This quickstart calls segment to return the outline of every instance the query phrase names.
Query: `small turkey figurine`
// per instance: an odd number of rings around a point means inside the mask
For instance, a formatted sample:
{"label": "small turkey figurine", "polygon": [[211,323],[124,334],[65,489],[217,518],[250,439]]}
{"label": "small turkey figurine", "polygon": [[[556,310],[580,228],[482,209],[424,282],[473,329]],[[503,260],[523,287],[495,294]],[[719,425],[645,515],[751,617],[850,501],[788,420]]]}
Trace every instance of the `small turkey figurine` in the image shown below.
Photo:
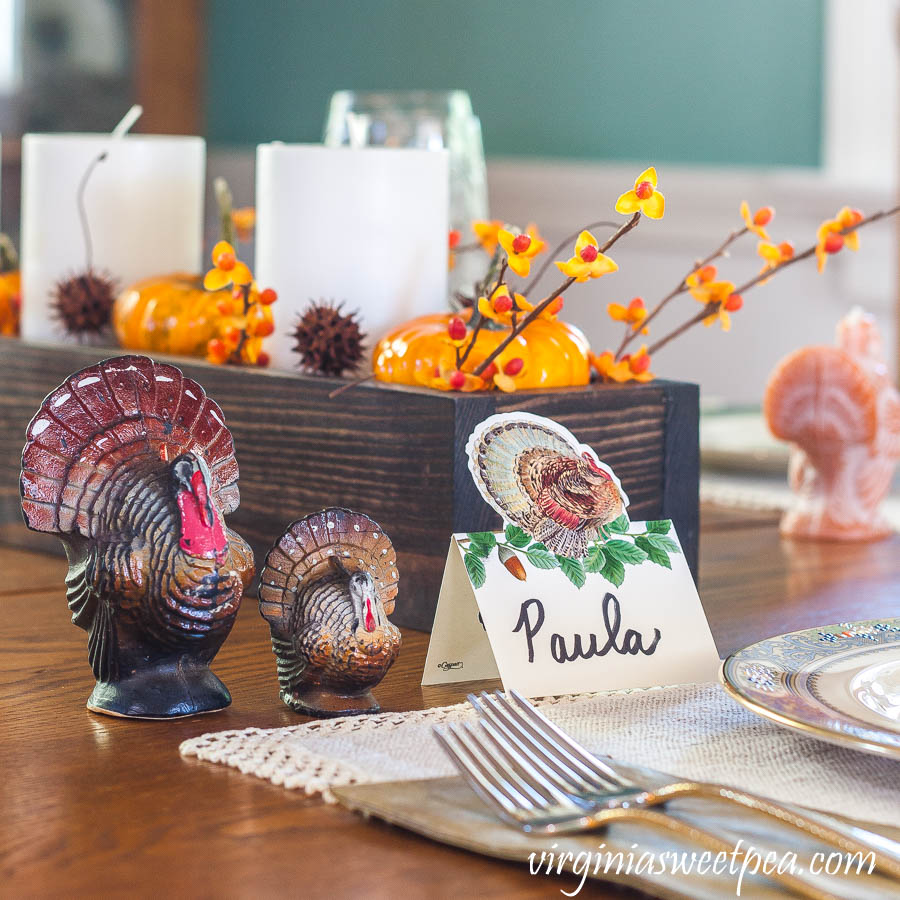
{"label": "small turkey figurine", "polygon": [[795,495],[781,521],[781,533],[793,537],[844,540],[878,539],[890,535],[893,530],[879,512],[879,505],[889,490],[900,451],[900,395],[892,384],[885,361],[880,333],[873,317],[855,308],[837,326],[837,346],[807,346],[789,355],[775,368],[765,392],[764,411],[770,429],[776,437],[792,443],[788,478]]}
{"label": "small turkey figurine", "polygon": [[168,718],[221,709],[232,702],[228,689],[207,667],[232,628],[244,589],[254,575],[253,555],[248,545],[224,524],[224,516],[239,506],[238,471],[232,440],[221,410],[197,382],[183,376],[179,369],[139,356],[123,356],[103,361],[69,377],[45,399],[27,429],[20,482],[24,520],[30,529],[58,535],[68,555],[67,598],[74,623],[88,632],[89,659],[97,683],[86,705],[95,712],[135,718]]}
{"label": "small turkey figurine", "polygon": [[365,515],[342,508],[329,508],[292,523],[268,554],[260,576],[259,610],[270,626],[282,701],[296,711],[313,716],[327,717],[377,712],[380,708],[370,690],[380,682],[400,652],[400,630],[389,621],[399,586],[394,547],[377,523]]}
{"label": "small turkey figurine", "polygon": [[584,558],[591,542],[606,534],[605,526],[621,516],[628,504],[628,498],[613,471],[601,461],[590,447],[579,443],[570,432],[551,420],[526,413],[495,415],[480,423],[470,437],[467,446],[470,470],[481,495],[505,520],[513,523],[555,553],[572,558]]}

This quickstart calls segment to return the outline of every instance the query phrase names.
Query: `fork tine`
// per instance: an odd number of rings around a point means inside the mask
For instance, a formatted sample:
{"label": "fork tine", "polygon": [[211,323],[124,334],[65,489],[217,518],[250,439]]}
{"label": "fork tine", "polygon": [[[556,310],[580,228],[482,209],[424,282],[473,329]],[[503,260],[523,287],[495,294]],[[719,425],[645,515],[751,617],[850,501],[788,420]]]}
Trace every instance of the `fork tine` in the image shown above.
{"label": "fork tine", "polygon": [[457,740],[456,746],[439,726],[434,726],[432,730],[435,737],[464,779],[478,796],[489,806],[493,808],[503,820],[519,825],[522,808],[485,776],[465,745],[458,741],[458,735],[452,734]]}
{"label": "fork tine", "polygon": [[593,755],[540,712],[524,697],[517,690],[511,689],[508,693],[516,704],[515,708],[501,692],[496,692],[497,699],[508,708],[514,711],[518,708],[528,719],[532,726],[542,734],[552,744],[563,745],[571,755],[577,758],[584,764],[617,787],[630,788],[639,788],[632,780],[619,772],[605,761]]}
{"label": "fork tine", "polygon": [[596,775],[564,753],[556,750],[549,752],[544,742],[538,741],[518,719],[505,711],[492,696],[483,691],[480,699],[469,693],[468,700],[484,721],[490,722],[499,730],[522,752],[528,756],[534,766],[541,770],[547,778],[566,792],[589,790],[606,790],[610,785],[598,781]]}
{"label": "fork tine", "polygon": [[[526,757],[495,728],[492,723],[481,720],[478,725],[466,726],[473,739],[481,745],[486,754],[490,755],[498,764],[497,754],[505,758],[507,767],[513,767],[508,776],[517,779],[518,785],[541,798],[539,802],[543,805],[556,804],[571,805],[572,801],[569,795],[555,786],[543,775],[541,771],[530,764]],[[488,742],[493,743],[494,750],[487,746]],[[483,734],[477,734],[476,730],[479,726]]]}

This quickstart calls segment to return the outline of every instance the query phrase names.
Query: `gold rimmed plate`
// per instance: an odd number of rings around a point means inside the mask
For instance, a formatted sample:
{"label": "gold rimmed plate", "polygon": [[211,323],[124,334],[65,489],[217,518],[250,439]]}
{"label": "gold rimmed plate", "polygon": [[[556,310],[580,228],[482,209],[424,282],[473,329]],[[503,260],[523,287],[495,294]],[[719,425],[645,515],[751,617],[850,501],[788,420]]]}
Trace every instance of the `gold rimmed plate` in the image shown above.
{"label": "gold rimmed plate", "polygon": [[885,618],[802,630],[765,639],[724,659],[719,675],[727,692],[748,709],[779,724],[832,743],[900,760],[900,618]]}

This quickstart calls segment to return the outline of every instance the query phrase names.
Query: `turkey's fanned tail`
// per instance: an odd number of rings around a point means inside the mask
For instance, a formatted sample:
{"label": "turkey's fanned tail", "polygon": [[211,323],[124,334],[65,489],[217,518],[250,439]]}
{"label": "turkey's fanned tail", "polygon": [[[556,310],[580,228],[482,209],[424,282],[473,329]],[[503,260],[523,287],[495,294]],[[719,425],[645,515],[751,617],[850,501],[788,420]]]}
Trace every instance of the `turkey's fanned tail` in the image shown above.
{"label": "turkey's fanned tail", "polygon": [[376,522],[363,514],[336,507],[332,507],[293,522],[269,552],[260,574],[259,599],[260,613],[270,624],[274,638],[289,642],[296,636],[304,614],[297,599],[300,586],[305,581],[332,576],[337,566],[348,572],[365,571],[370,573],[387,614],[391,615],[398,588],[398,575],[395,552],[391,541]]}
{"label": "turkey's fanned tail", "polygon": [[237,466],[232,439],[219,406],[207,396],[202,387],[174,366],[158,363],[146,357],[129,355],[108,359],[72,375],[47,396],[27,428],[20,480],[23,514],[29,529],[53,533],[93,536],[98,523],[93,506],[111,477],[123,464],[136,465],[141,458],[156,464],[189,451],[203,458],[210,471],[214,496],[225,515],[233,511],[239,503]]}

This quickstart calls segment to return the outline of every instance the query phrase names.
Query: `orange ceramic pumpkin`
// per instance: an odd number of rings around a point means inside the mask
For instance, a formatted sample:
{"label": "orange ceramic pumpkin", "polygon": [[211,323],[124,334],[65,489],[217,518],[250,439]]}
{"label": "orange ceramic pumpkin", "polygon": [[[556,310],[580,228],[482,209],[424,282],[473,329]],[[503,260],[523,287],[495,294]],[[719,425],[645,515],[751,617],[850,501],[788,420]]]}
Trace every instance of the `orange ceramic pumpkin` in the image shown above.
{"label": "orange ceramic pumpkin", "polygon": [[[501,359],[519,357],[525,362],[521,372],[516,378],[516,388],[523,389],[581,386],[590,383],[589,345],[583,333],[576,327],[556,319],[539,318],[533,322],[504,350]],[[427,383],[428,375],[443,365],[452,366],[455,354],[447,339],[449,321],[456,313],[426,315],[399,326],[379,342],[374,351],[374,369],[377,380],[408,385]],[[482,329],[465,367],[468,372],[475,368],[510,332],[509,327],[498,330]],[[465,321],[471,317],[471,309],[460,314]]]}
{"label": "orange ceramic pumpkin", "polygon": [[217,335],[222,317],[216,305],[219,300],[232,298],[230,290],[210,292],[203,289],[202,276],[183,272],[144,279],[127,288],[117,297],[113,309],[113,326],[122,348],[179,355],[206,356],[208,341]]}
{"label": "orange ceramic pumpkin", "polygon": [[16,336],[19,332],[20,296],[20,272],[16,270],[0,272],[0,335],[7,336]]}

